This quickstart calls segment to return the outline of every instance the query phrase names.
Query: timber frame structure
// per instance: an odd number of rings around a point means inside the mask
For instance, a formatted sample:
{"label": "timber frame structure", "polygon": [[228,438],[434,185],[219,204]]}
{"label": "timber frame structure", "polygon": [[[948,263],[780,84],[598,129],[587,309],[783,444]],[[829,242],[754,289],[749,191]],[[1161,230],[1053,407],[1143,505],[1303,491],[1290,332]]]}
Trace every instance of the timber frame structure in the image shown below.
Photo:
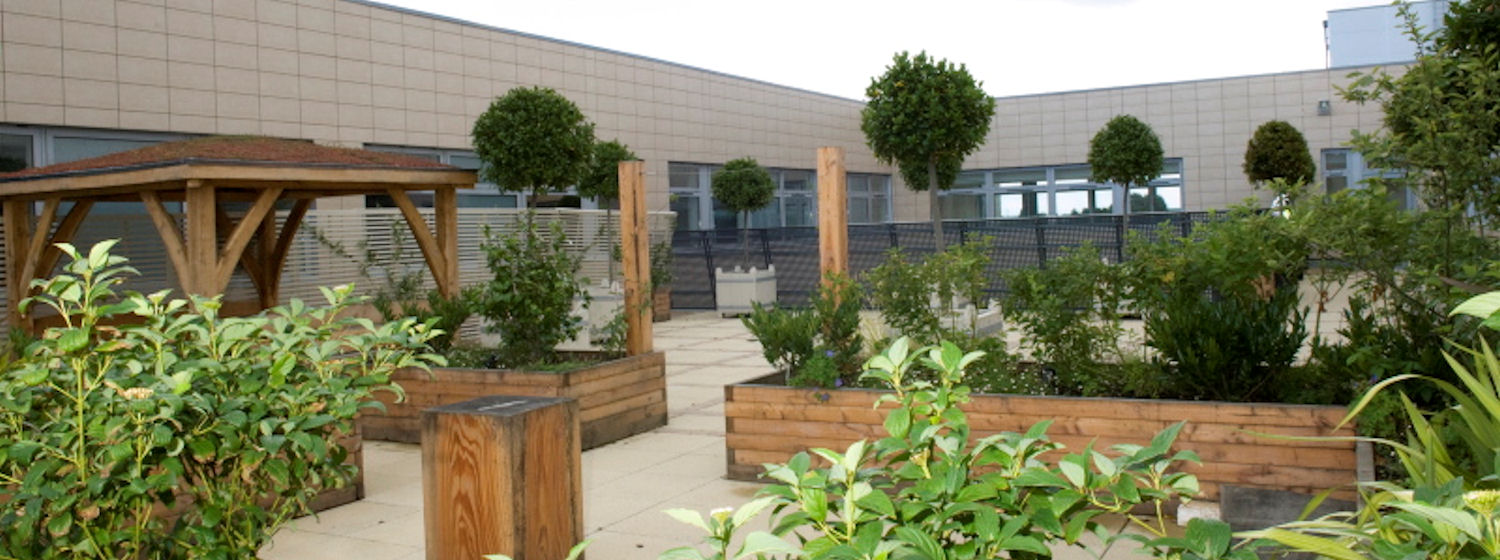
{"label": "timber frame structure", "polygon": [[[96,202],[141,201],[157,229],[183,291],[202,296],[222,295],[236,268],[243,270],[254,285],[260,310],[278,303],[282,269],[296,232],[317,198],[357,195],[386,195],[398,205],[442,295],[451,296],[458,292],[456,188],[473,188],[477,174],[409,155],[320,146],[305,142],[257,137],[208,137],[151,146],[126,152],[0,175],[0,191],[5,239],[7,297],[10,325],[35,332],[35,317],[22,317],[18,305],[29,293],[32,280],[50,275],[62,256],[55,244],[70,242]],[[408,194],[412,191],[433,191],[435,223],[430,227]],[[163,202],[184,202],[184,228],[167,210]],[[224,203],[248,203],[248,209],[232,217]],[[275,209],[289,205],[283,222]]]}

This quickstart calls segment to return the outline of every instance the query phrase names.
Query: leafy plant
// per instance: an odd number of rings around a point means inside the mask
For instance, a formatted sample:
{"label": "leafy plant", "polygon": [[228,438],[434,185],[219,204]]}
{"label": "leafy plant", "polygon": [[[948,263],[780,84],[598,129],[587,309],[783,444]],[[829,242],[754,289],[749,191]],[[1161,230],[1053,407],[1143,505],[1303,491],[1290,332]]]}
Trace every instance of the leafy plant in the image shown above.
{"label": "leafy plant", "polygon": [[928,191],[935,247],[946,247],[938,193],[951,187],[965,157],[982,145],[991,125],[995,103],[963,65],[933,58],[922,52],[912,58],[906,51],[895,55],[891,64],[881,76],[872,79],[866,91],[868,101],[861,113],[861,128],[874,155],[880,162],[897,165],[906,185],[913,191]]}
{"label": "leafy plant", "polygon": [[730,210],[741,214],[742,227],[740,229],[741,245],[744,252],[744,260],[747,264],[750,260],[748,232],[750,225],[750,213],[766,206],[774,200],[775,183],[769,172],[759,165],[754,158],[746,157],[728,161],[722,169],[713,172],[711,185],[713,198]]}
{"label": "leafy plant", "polygon": [[813,296],[807,309],[795,309],[762,306],[758,303],[752,304],[752,312],[742,321],[761,344],[766,360],[785,373],[791,386],[815,386],[831,388],[854,382],[859,374],[859,359],[863,346],[863,337],[859,330],[859,312],[862,299],[858,285],[844,275],[829,274]]}
{"label": "leafy plant", "polygon": [[[794,456],[787,464],[767,464],[766,476],[777,482],[763,491],[769,496],[733,512],[730,523],[707,527],[690,512],[674,511],[673,516],[707,530],[711,545],[731,542],[734,528],[742,527],[759,510],[771,507],[774,536],[794,538],[798,548],[752,535],[757,548],[805,558],[1051,558],[1050,543],[1082,547],[1085,534],[1097,537],[1105,547],[1121,539],[1146,540],[1167,535],[1161,508],[1167,503],[1196,494],[1198,481],[1192,475],[1173,471],[1183,462],[1197,460],[1192,453],[1169,451],[1182,425],[1165,429],[1146,446],[1116,445],[1110,454],[1090,448],[1060,456],[1054,466],[1043,461],[1042,454],[1059,452],[1062,446],[1045,438],[1048,423],[1038,424],[1023,434],[1005,433],[974,440],[961,405],[968,401],[969,390],[962,382],[966,368],[982,357],[978,352],[965,353],[950,343],[912,350],[904,337],[866,363],[866,377],[896,390],[882,399],[895,402],[883,423],[888,436],[874,443],[858,441],[842,452],[822,448]],[[1100,516],[1119,516],[1150,537],[1112,534]],[[675,548],[661,558],[721,558],[727,554],[694,556]],[[1158,514],[1154,519],[1136,513],[1141,506]],[[814,468],[814,455],[826,466]],[[928,375],[916,374],[919,368],[932,370]]]}
{"label": "leafy plant", "polygon": [[1093,245],[1083,245],[1047,262],[1045,267],[1009,270],[1004,276],[1008,290],[1002,309],[1005,318],[1018,326],[1023,334],[1022,345],[1039,365],[1053,371],[1049,393],[1080,395],[1119,394],[1120,382],[1107,376],[1122,359],[1120,342],[1123,332],[1120,322],[1121,292],[1120,269],[1103,261]]}
{"label": "leafy plant", "polygon": [[355,472],[338,440],[354,432],[354,416],[364,407],[379,406],[371,392],[400,389],[388,383],[390,373],[401,367],[428,367],[442,358],[422,353],[432,332],[408,319],[381,325],[345,314],[352,302],[350,286],[324,290],[328,305],[311,309],[297,300],[254,317],[222,317],[218,299],[167,300],[166,293],[118,295],[113,288],[134,271],[110,251],[115,242],[106,240],[83,254],[68,244],[59,245],[72,260],[58,276],[32,283],[39,294],[22,302],[26,309],[41,305],[56,311],[62,323],[28,345],[0,375],[0,483],[7,497],[0,505],[0,556],[19,558],[152,558],[253,557],[283,523],[304,511],[318,491],[346,485]]}
{"label": "leafy plant", "polygon": [[865,273],[874,305],[879,309],[887,325],[901,335],[928,341],[959,334],[972,335],[976,325],[956,325],[954,321],[944,322],[951,310],[966,301],[983,308],[986,297],[988,257],[986,252],[992,242],[990,237],[982,237],[949,247],[919,263],[910,261],[905,252],[898,248],[888,250],[885,262]]}
{"label": "leafy plant", "polygon": [[583,326],[581,320],[572,313],[575,299],[582,299],[587,306],[589,294],[578,276],[582,258],[567,251],[567,239],[559,223],[552,223],[550,234],[543,238],[532,220],[524,220],[517,231],[497,235],[486,228],[482,247],[493,278],[482,288],[477,301],[477,312],[487,320],[485,330],[499,335],[498,357],[505,366],[517,367],[553,361],[557,344],[577,335]]}
{"label": "leafy plant", "polygon": [[[638,160],[638,158],[628,147],[617,140],[596,141],[593,147],[587,171],[577,186],[579,196],[594,198],[605,207],[606,223],[613,221],[611,216],[619,197],[619,172],[618,167],[621,162]],[[618,242],[612,240],[610,244],[611,248],[611,257],[608,261],[608,278],[612,279],[616,277],[616,262],[619,258],[618,253]]]}

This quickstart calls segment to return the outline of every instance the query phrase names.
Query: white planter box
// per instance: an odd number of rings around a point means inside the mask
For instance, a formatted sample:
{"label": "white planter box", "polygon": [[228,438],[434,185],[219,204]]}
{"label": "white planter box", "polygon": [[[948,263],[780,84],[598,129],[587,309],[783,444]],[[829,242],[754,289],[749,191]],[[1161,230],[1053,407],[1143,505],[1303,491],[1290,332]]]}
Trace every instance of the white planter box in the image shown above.
{"label": "white planter box", "polygon": [[556,349],[564,351],[596,351],[602,349],[593,338],[592,333],[604,329],[624,305],[623,289],[617,281],[606,286],[601,280],[601,285],[591,285],[587,288],[592,301],[586,310],[581,299],[574,299],[573,316],[583,319],[582,327],[576,337],[558,345]]}
{"label": "white planter box", "polygon": [[776,280],[774,264],[763,270],[753,267],[746,272],[738,267],[732,271],[726,271],[721,268],[716,269],[715,275],[717,311],[723,316],[729,316],[746,314],[752,311],[752,304],[757,302],[767,306],[776,302]]}

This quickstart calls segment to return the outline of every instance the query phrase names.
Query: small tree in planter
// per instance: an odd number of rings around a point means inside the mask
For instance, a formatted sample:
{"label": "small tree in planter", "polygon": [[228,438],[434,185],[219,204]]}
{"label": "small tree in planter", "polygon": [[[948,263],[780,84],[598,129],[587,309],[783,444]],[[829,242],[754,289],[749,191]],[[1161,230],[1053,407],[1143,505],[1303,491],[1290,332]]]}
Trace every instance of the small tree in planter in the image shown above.
{"label": "small tree in planter", "polygon": [[715,172],[712,177],[712,195],[727,208],[741,214],[741,243],[744,254],[744,261],[748,265],[750,259],[748,232],[750,225],[750,213],[765,207],[774,200],[775,184],[768,171],[761,167],[754,158],[746,157],[727,162],[723,168]]}
{"label": "small tree in planter", "polygon": [[481,179],[494,183],[504,190],[529,193],[538,196],[579,184],[587,171],[594,152],[594,125],[588,122],[575,104],[549,87],[514,88],[505,95],[494,100],[487,110],[476,120],[472,132],[475,152],[484,165],[480,171]]}
{"label": "small tree in planter", "polygon": [[1163,151],[1159,140],[1149,125],[1130,115],[1121,115],[1112,119],[1091,139],[1087,163],[1091,166],[1091,182],[1111,182],[1122,185],[1125,190],[1126,207],[1123,213],[1130,213],[1130,191],[1132,187],[1145,185],[1152,179],[1160,175],[1163,165]]}
{"label": "small tree in planter", "polygon": [[573,315],[574,301],[582,298],[587,306],[589,294],[577,277],[582,258],[567,252],[565,236],[559,225],[553,223],[551,234],[544,238],[538,234],[536,224],[528,221],[520,234],[494,236],[487,230],[483,247],[492,278],[482,289],[477,299],[479,314],[487,319],[486,330],[501,337],[494,360],[486,360],[485,367],[518,367],[554,361],[556,346],[578,334],[583,327],[581,319]]}
{"label": "small tree in planter", "polygon": [[962,64],[954,65],[945,60],[930,59],[924,52],[912,57],[903,51],[895,56],[892,64],[882,76],[872,79],[866,93],[869,100],[862,113],[861,127],[869,146],[880,161],[896,164],[907,187],[917,192],[928,191],[936,248],[941,249],[946,245],[937,191],[951,188],[965,157],[980,146],[989,131],[995,103]]}
{"label": "small tree in planter", "polygon": [[[743,262],[748,266],[750,261],[749,238],[750,213],[764,207],[774,199],[775,185],[769,173],[752,158],[747,157],[729,161],[723,168],[715,172],[712,179],[713,197],[730,209],[741,214],[742,223],[740,239],[743,252]],[[716,274],[716,301],[719,312],[727,315],[750,312],[755,303],[772,303],[775,299],[775,283],[774,266],[766,270],[726,271],[719,269]]]}
{"label": "small tree in planter", "polygon": [[1305,139],[1297,129],[1285,121],[1273,120],[1259,126],[1247,145],[1243,169],[1248,179],[1257,186],[1267,186],[1277,195],[1277,205],[1293,205],[1304,191],[1303,187],[1315,180],[1316,168]]}

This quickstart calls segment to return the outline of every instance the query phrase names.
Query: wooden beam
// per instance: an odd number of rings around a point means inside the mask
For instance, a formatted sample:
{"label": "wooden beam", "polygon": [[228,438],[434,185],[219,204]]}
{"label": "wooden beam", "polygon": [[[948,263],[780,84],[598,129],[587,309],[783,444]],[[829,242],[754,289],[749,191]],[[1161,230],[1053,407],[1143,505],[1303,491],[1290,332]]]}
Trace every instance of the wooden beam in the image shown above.
{"label": "wooden beam", "polygon": [[312,201],[307,199],[300,199],[295,202],[285,222],[281,227],[273,248],[268,259],[264,265],[264,270],[267,275],[269,289],[262,296],[264,300],[270,301],[273,305],[279,301],[279,289],[282,275],[289,250],[302,221],[310,208]]}
{"label": "wooden beam", "polygon": [[[258,296],[263,293],[264,289],[262,285],[263,280],[261,268],[256,256],[247,251],[240,255],[239,264],[245,271],[256,291]],[[221,205],[215,208],[216,222],[216,232],[219,237],[227,239],[232,234],[235,223]],[[257,233],[263,228],[257,227]]]}
{"label": "wooden beam", "polygon": [[275,186],[262,190],[258,198],[226,239],[222,248],[218,254],[211,282],[206,288],[210,290],[210,294],[215,295],[222,293],[227,286],[234,269],[246,247],[255,234],[259,225],[273,207],[283,189]]}
{"label": "wooden beam", "polygon": [[446,262],[445,254],[428,228],[427,224],[404,190],[392,188],[386,191],[401,211],[416,241],[433,276],[436,286],[450,285],[447,276],[449,268]]}
{"label": "wooden beam", "polygon": [[819,220],[818,224],[821,272],[825,283],[830,274],[848,274],[848,201],[844,150],[840,147],[820,147],[817,152],[818,158],[818,204]]}
{"label": "wooden beam", "polygon": [[206,164],[198,163],[84,175],[68,175],[7,183],[5,196],[41,198],[56,195],[65,195],[72,198],[83,191],[103,196],[138,192],[141,184],[199,182],[258,188],[270,183],[301,183],[321,189],[345,189],[376,193],[392,187],[413,190],[428,190],[434,185],[453,185],[463,188],[472,188],[477,178],[475,172],[450,168],[404,169],[361,167],[329,167],[286,165],[252,165],[225,163]]}
{"label": "wooden beam", "polygon": [[23,260],[19,280],[24,294],[29,292],[30,283],[36,276],[36,266],[41,259],[50,236],[53,222],[60,204],[60,198],[55,197],[44,200],[43,209],[30,233],[30,238]]}
{"label": "wooden beam", "polygon": [[41,276],[50,276],[62,255],[62,251],[55,246],[59,243],[71,243],[78,229],[88,215],[94,203],[92,200],[76,200],[55,230],[37,265],[35,274]]}
{"label": "wooden beam", "polygon": [[644,176],[644,163],[640,161],[620,162],[618,167],[622,258],[624,273],[624,299],[627,328],[626,337],[626,353],[631,356],[649,353],[653,350],[653,310],[649,300],[651,290],[650,243],[645,199]]}
{"label": "wooden beam", "polygon": [[206,297],[218,295],[212,283],[217,271],[218,255],[218,242],[215,224],[215,208],[217,204],[214,185],[208,182],[194,180],[188,182],[186,193],[186,226],[185,237],[191,284],[187,289],[188,293]]}
{"label": "wooden beam", "polygon": [[158,194],[154,191],[141,191],[139,195],[151,218],[162,240],[166,251],[172,263],[180,285],[185,294],[189,292],[192,285],[191,271],[182,234],[176,223],[175,219],[167,213]]}
{"label": "wooden beam", "polygon": [[450,185],[436,188],[434,201],[435,209],[435,225],[436,240],[443,256],[445,269],[444,274],[445,282],[438,284],[437,288],[444,297],[453,298],[459,293],[458,246],[458,225],[456,188]]}
{"label": "wooden beam", "polygon": [[27,293],[28,286],[23,285],[20,281],[26,247],[29,246],[30,221],[32,213],[29,203],[20,200],[8,199],[3,202],[3,217],[5,236],[7,296],[9,322],[12,327],[32,330],[32,325],[22,317],[19,308],[20,303]]}

